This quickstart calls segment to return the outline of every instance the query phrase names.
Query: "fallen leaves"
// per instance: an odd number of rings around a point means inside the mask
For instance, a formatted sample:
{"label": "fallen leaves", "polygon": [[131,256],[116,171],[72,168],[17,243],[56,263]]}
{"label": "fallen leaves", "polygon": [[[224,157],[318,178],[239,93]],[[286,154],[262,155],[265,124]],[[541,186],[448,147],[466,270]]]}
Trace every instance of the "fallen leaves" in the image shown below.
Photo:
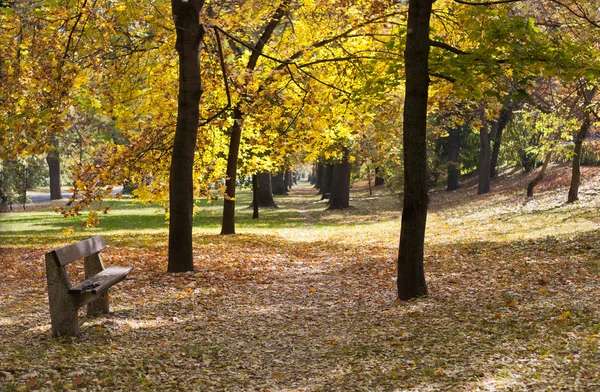
{"label": "fallen leaves", "polygon": [[[230,238],[207,232],[194,233],[195,273],[165,274],[167,233],[104,236],[110,245],[103,258],[106,265],[135,265],[130,278],[111,289],[111,315],[84,320],[81,337],[57,340],[50,337],[43,254],[54,245],[0,247],[0,390],[42,389],[241,390],[528,390],[561,389],[590,390],[600,384],[600,324],[598,248],[598,229],[579,232],[572,226],[566,235],[546,235],[546,231],[528,232],[525,219],[542,220],[546,226],[563,212],[569,216],[576,211],[537,208],[538,213],[522,218],[522,211],[499,207],[497,198],[487,198],[489,205],[477,214],[469,203],[446,210],[438,208],[433,194],[434,218],[429,222],[425,262],[430,296],[414,301],[395,301],[395,263],[398,235],[398,219],[384,222],[360,209],[360,194],[354,194],[357,207],[347,214],[324,213],[305,208],[312,196],[297,192],[296,196],[277,202],[291,210],[301,207],[300,219],[310,214],[310,226],[293,224],[271,230],[257,229]],[[523,227],[511,233],[497,235],[518,220]],[[560,232],[567,232],[569,225],[559,220]],[[489,218],[500,212],[503,220]],[[347,227],[347,219],[356,221]]]}

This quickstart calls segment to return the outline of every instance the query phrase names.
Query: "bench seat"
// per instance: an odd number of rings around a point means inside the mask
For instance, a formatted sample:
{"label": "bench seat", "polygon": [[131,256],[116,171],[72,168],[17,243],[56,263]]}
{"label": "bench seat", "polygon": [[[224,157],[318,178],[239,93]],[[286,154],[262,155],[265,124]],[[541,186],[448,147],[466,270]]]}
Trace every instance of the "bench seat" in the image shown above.
{"label": "bench seat", "polygon": [[96,294],[109,287],[125,279],[127,275],[134,267],[126,267],[114,266],[105,269],[90,278],[83,281],[72,287],[67,291],[71,294],[80,294],[88,292],[94,294]]}

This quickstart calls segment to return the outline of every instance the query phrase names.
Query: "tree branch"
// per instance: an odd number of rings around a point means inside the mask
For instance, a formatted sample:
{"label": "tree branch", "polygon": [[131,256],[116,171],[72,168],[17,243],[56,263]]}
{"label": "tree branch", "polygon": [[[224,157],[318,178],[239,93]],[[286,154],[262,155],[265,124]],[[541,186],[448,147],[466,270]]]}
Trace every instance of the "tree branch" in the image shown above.
{"label": "tree branch", "polygon": [[439,48],[444,49],[451,52],[457,54],[464,55],[471,54],[467,52],[466,52],[442,42],[433,40],[430,40],[430,46],[438,47]]}
{"label": "tree branch", "polygon": [[499,4],[511,3],[525,1],[523,0],[493,0],[485,2],[472,2],[461,0],[454,0],[454,2],[461,4],[477,6],[487,6]]}

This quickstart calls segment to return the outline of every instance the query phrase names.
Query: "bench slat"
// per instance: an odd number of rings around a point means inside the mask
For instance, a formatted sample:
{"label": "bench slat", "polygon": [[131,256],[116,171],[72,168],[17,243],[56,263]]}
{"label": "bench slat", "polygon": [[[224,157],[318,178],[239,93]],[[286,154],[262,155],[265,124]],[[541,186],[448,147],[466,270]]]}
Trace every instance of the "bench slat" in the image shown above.
{"label": "bench slat", "polygon": [[87,292],[94,294],[96,294],[104,289],[109,287],[123,280],[134,267],[124,267],[114,266],[105,269],[99,273],[83,281],[69,289],[69,294],[79,294]]}
{"label": "bench slat", "polygon": [[90,255],[98,252],[106,248],[105,242],[102,236],[96,236],[86,240],[52,251],[57,267],[61,267]]}

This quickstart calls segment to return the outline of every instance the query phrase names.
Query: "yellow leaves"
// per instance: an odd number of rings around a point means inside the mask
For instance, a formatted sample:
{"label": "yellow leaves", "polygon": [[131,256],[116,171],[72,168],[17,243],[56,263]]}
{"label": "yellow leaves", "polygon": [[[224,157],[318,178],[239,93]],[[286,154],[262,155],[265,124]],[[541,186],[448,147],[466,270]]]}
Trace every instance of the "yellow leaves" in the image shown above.
{"label": "yellow leaves", "polygon": [[569,311],[567,311],[563,313],[559,316],[560,321],[561,320],[566,321],[570,319],[571,317],[571,312]]}
{"label": "yellow leaves", "polygon": [[83,223],[84,226],[89,228],[98,226],[99,222],[100,222],[97,211],[89,211],[87,219]]}

